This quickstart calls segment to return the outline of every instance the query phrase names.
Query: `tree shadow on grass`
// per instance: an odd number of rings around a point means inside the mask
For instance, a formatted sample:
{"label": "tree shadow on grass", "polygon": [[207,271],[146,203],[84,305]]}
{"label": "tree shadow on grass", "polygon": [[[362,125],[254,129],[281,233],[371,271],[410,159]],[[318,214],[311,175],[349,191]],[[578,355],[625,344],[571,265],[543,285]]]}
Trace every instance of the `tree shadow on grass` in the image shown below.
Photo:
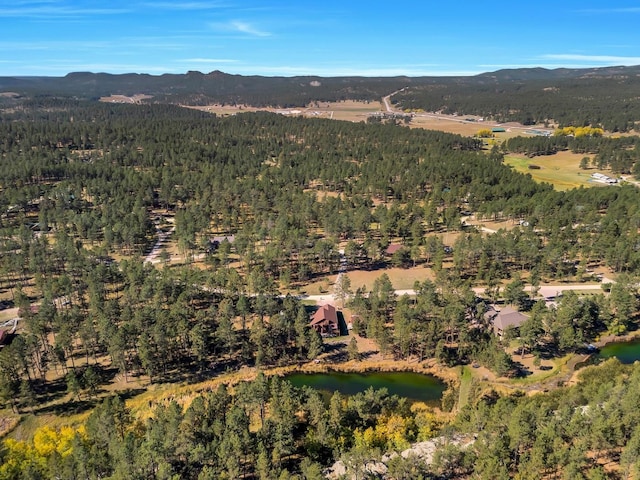
{"label": "tree shadow on grass", "polygon": [[175,384],[186,383],[192,385],[211,379],[230,372],[235,372],[239,370],[247,364],[242,358],[241,353],[235,355],[223,357],[216,357],[214,361],[208,360],[201,364],[197,361],[176,365],[169,369],[165,372],[156,374],[153,379],[153,383],[168,383]]}
{"label": "tree shadow on grass", "polygon": [[[63,403],[56,403],[39,408],[34,409],[33,413],[37,415],[54,415],[64,417],[84,413],[93,409],[107,397],[105,390],[100,390],[90,397],[83,395],[84,398],[71,400]],[[132,389],[116,392],[124,401],[147,391],[142,388]]]}
{"label": "tree shadow on grass", "polygon": [[340,342],[330,343],[324,343],[324,350],[323,361],[326,363],[336,363],[343,362],[348,360],[347,344],[341,341]]}
{"label": "tree shadow on grass", "polygon": [[338,325],[340,332],[340,336],[345,336],[349,334],[348,329],[344,315],[342,311],[338,310],[337,313]]}
{"label": "tree shadow on grass", "polygon": [[[378,351],[368,351],[366,352],[359,352],[357,358],[349,358],[348,356],[344,359],[345,361],[350,360],[354,360],[357,362],[362,362],[379,353]],[[365,369],[366,372],[370,369]]]}
{"label": "tree shadow on grass", "polygon": [[541,359],[546,360],[550,360],[560,355],[560,353],[555,345],[546,343],[544,344],[540,344],[536,346],[535,351],[537,352]]}
{"label": "tree shadow on grass", "polygon": [[517,361],[514,361],[513,364],[514,377],[517,378],[524,378],[529,376],[533,374],[533,372],[531,371],[521,363]]}
{"label": "tree shadow on grass", "polygon": [[55,401],[63,397],[67,394],[67,388],[65,379],[64,377],[57,379],[44,382],[40,380],[35,380],[33,386],[34,390],[36,394],[38,403],[45,404]]}

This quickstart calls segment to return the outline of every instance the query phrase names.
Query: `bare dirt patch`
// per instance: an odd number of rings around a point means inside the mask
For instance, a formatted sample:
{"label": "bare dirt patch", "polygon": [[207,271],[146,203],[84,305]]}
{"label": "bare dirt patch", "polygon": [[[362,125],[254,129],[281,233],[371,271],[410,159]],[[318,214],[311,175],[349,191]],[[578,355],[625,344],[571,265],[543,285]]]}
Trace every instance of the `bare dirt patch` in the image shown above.
{"label": "bare dirt patch", "polygon": [[466,222],[469,225],[475,226],[486,233],[496,232],[500,230],[510,230],[517,226],[518,222],[511,220],[479,220],[473,219]]}

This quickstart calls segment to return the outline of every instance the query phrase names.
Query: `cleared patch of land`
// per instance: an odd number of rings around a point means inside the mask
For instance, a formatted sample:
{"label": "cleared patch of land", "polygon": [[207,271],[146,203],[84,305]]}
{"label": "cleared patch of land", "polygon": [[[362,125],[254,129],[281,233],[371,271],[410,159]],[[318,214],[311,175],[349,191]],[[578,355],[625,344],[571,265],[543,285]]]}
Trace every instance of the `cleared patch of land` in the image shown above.
{"label": "cleared patch of land", "polygon": [[[381,101],[374,101],[367,102],[347,100],[338,102],[315,102],[305,107],[298,107],[287,109],[254,107],[245,105],[225,105],[215,104],[203,106],[185,106],[195,109],[224,116],[247,112],[266,111],[287,115],[302,116],[312,118],[325,118],[355,122],[366,121],[368,117],[386,111]],[[487,122],[475,117],[450,115],[423,112],[414,114],[409,127],[442,131],[467,136],[474,136],[481,130],[491,129],[498,126],[504,128],[505,132],[496,132],[492,140],[498,143],[512,137],[522,135],[529,136],[533,130],[549,130],[543,126],[525,126],[515,123],[496,124],[495,122]],[[117,101],[111,97],[102,101]]]}
{"label": "cleared patch of land", "polygon": [[484,124],[484,122],[468,121],[460,117],[430,114],[417,114],[411,119],[410,127],[441,131],[467,136],[475,136],[479,131],[487,128],[491,129],[491,125]]}
{"label": "cleared patch of land", "polygon": [[386,273],[395,289],[400,290],[413,289],[414,285],[416,281],[422,282],[428,279],[435,280],[435,275],[431,269],[423,266],[418,266],[411,268],[388,268],[383,270],[373,271],[359,270],[349,271],[348,275],[351,281],[353,290],[363,286],[370,290],[373,286],[376,279]]}
{"label": "cleared patch of land", "polygon": [[260,108],[243,105],[221,105],[217,104],[204,106],[190,106],[188,107],[222,116],[234,115],[239,113],[261,111],[266,111],[293,116],[302,116],[312,118],[324,118],[349,121],[355,122],[366,121],[368,117],[377,112],[383,111],[381,102],[361,102],[348,100],[339,102],[317,102],[306,107],[298,107],[286,109],[274,108]]}
{"label": "cleared patch of land", "polygon": [[[593,169],[588,169],[584,170],[579,167],[581,159],[586,156],[583,154],[575,154],[567,151],[563,151],[553,155],[529,158],[523,155],[510,155],[505,157],[505,164],[512,166],[516,171],[530,175],[536,182],[546,182],[552,184],[556,190],[567,190],[580,187],[607,186],[604,184],[596,182],[591,178],[591,174],[599,170]],[[533,169],[529,167],[532,165],[540,167],[539,169]]]}
{"label": "cleared patch of land", "polygon": [[[361,287],[365,287],[367,291],[371,290],[376,279],[380,278],[384,273],[388,276],[395,290],[404,290],[413,289],[415,281],[424,282],[426,279],[435,280],[435,275],[432,269],[420,265],[412,268],[388,268],[376,270],[349,270],[346,274],[351,281],[351,287],[353,291]],[[301,291],[308,295],[329,294],[333,293],[334,286],[337,276],[336,274],[323,277],[302,287]]]}
{"label": "cleared patch of land", "polygon": [[137,94],[132,96],[118,95],[112,95],[108,97],[101,97],[100,100],[101,102],[110,103],[140,103],[144,100],[148,99],[153,98],[152,96],[143,94]]}

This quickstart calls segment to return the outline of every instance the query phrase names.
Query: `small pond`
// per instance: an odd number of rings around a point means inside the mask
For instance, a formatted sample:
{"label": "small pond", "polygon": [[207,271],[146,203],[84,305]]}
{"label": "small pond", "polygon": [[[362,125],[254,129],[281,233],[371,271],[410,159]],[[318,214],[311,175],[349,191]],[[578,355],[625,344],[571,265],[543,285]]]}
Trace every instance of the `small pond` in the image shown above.
{"label": "small pond", "polygon": [[448,387],[445,383],[433,376],[409,372],[376,372],[360,373],[328,372],[310,374],[296,373],[285,376],[284,379],[290,382],[297,387],[308,386],[326,393],[331,394],[336,391],[346,395],[353,395],[364,391],[371,387],[375,389],[386,388],[389,394],[404,397],[411,401],[419,401],[434,405],[438,405],[444,391]]}
{"label": "small pond", "polygon": [[602,359],[605,359],[616,356],[620,362],[624,364],[631,364],[637,360],[640,360],[640,339],[636,339],[628,342],[618,342],[610,343],[601,348],[597,356]]}

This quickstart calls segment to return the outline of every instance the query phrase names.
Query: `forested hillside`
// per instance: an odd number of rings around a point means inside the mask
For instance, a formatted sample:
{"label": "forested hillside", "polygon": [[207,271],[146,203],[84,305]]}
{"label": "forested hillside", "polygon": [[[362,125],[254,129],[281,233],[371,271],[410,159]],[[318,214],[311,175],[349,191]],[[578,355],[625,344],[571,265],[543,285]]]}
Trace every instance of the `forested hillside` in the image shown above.
{"label": "forested hillside", "polygon": [[84,72],[71,73],[63,77],[0,77],[0,105],[14,105],[10,94],[32,98],[53,97],[96,99],[113,95],[148,95],[142,102],[192,105],[224,104],[229,105],[250,105],[256,107],[299,107],[321,102],[333,102],[345,100],[376,101],[394,92],[392,100],[400,109],[438,111],[449,114],[476,115],[499,122],[519,122],[526,125],[550,123],[566,126],[595,126],[614,132],[632,131],[640,119],[640,108],[635,100],[640,82],[639,67],[606,67],[591,69],[524,69],[504,70],[466,77],[268,77],[231,75],[216,71],[208,73],[190,72],[183,75],[168,74],[157,76],[142,74],[109,75]]}
{"label": "forested hillside", "polygon": [[[602,333],[621,334],[637,328],[640,260],[640,189],[630,184],[559,192],[503,165],[503,155],[511,151],[544,153],[538,139],[514,139],[487,152],[479,139],[397,126],[287,117],[268,113],[250,113],[222,118],[171,105],[116,105],[70,99],[39,97],[7,100],[0,117],[0,294],[3,306],[18,309],[20,329],[0,352],[0,396],[7,408],[22,414],[63,414],[97,407],[80,430],[51,431],[33,445],[7,442],[2,452],[5,477],[50,477],[60,465],[66,478],[240,478],[287,478],[287,471],[318,479],[320,469],[342,456],[357,470],[362,459],[435,436],[452,417],[373,392],[346,399],[335,396],[327,408],[313,391],[298,392],[285,382],[263,379],[194,400],[185,412],[177,403],[158,406],[151,419],[133,417],[118,397],[102,401],[111,383],[145,376],[151,384],[203,380],[237,369],[297,364],[316,358],[327,346],[309,323],[310,309],[295,295],[311,281],[345,270],[422,266],[436,277],[415,283],[416,296],[398,298],[384,274],[370,288],[343,292],[360,320],[354,323],[355,333],[375,341],[384,356],[421,362],[430,357],[449,367],[477,362],[500,375],[517,375],[519,370],[485,322],[487,304],[499,299],[530,311],[530,318],[517,340],[523,352],[556,356],[579,350]],[[425,478],[465,476],[472,471],[508,475],[523,470],[551,475],[597,468],[600,458],[616,457],[622,468],[631,468],[636,431],[614,432],[609,415],[584,428],[589,440],[572,445],[576,430],[557,431],[558,418],[570,418],[581,427],[592,417],[575,413],[609,408],[591,378],[568,393],[528,399],[482,392],[450,427],[468,439],[478,437],[471,451],[444,450],[435,471],[423,473]],[[635,138],[550,138],[551,148],[572,149],[602,158],[602,169],[637,172],[638,146]],[[616,283],[590,298],[567,293],[554,308],[532,300],[524,290],[525,282],[535,290],[542,282],[591,281],[596,267],[617,274]],[[503,424],[510,418],[531,418],[544,417],[559,457],[534,450],[550,444],[519,424]],[[622,399],[637,377],[631,368],[612,366],[608,378]],[[477,219],[511,220],[514,228],[487,235],[463,221],[472,215]],[[153,263],[144,259],[162,235],[168,237],[176,249]],[[397,459],[395,478],[418,478],[417,466]],[[455,409],[455,395],[450,393],[442,409]],[[402,246],[392,256],[385,253],[391,243]],[[486,296],[478,298],[471,287],[485,287]],[[448,232],[457,235],[450,246],[442,241]]]}
{"label": "forested hillside", "polygon": [[458,79],[452,82],[413,86],[392,97],[397,107],[409,110],[439,111],[446,114],[476,115],[499,122],[518,122],[525,125],[546,124],[557,124],[561,126],[588,126],[601,127],[610,132],[625,132],[636,129],[640,116],[640,108],[635,101],[638,84],[637,67],[621,68],[615,69],[591,70],[572,77],[554,76],[541,69],[537,72],[515,70]]}
{"label": "forested hillside", "polygon": [[153,97],[147,102],[195,105],[204,105],[213,103],[250,105],[258,107],[280,107],[301,106],[320,101],[363,100],[377,100],[386,95],[418,80],[407,77],[373,78],[365,77],[268,77],[232,75],[217,71],[206,74],[194,71],[181,75],[168,74],[157,76],[142,74],[131,74],[117,75],[82,72],[68,74],[64,77],[42,77],[0,78],[0,91],[15,92],[25,96],[61,96],[73,98],[96,99],[114,94],[131,96],[144,93]]}

